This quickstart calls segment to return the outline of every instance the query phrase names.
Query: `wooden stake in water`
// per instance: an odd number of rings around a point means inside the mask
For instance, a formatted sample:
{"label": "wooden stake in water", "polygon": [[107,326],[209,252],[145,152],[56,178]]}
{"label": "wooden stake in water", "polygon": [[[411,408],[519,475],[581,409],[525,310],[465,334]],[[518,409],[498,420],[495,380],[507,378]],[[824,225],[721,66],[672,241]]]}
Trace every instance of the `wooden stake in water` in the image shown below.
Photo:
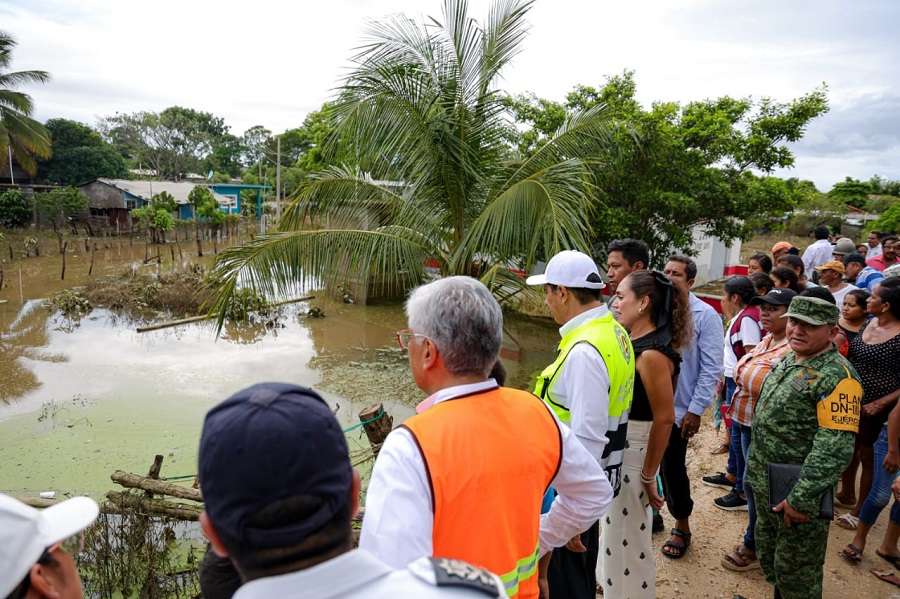
{"label": "wooden stake in water", "polygon": [[66,268],[66,259],[67,241],[63,243],[62,252],[62,263],[61,280],[64,280]]}
{"label": "wooden stake in water", "polygon": [[21,269],[19,269],[19,273],[20,293],[20,303],[24,305],[23,283],[22,282],[22,273]]}

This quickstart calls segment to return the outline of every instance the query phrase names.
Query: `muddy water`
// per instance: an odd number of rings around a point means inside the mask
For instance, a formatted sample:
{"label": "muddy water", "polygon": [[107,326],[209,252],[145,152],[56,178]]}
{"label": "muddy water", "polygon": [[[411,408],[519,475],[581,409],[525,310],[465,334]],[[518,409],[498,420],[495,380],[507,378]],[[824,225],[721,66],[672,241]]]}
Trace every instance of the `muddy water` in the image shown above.
{"label": "muddy water", "polygon": [[[75,323],[49,311],[38,298],[87,280],[85,256],[68,257],[66,281],[59,282],[59,256],[3,264],[8,281],[14,272],[12,284],[0,291],[0,333],[0,492],[33,496],[42,491],[56,491],[59,496],[83,492],[98,498],[114,486],[108,477],[116,469],[144,473],[157,453],[165,455],[163,477],[187,476],[196,472],[196,452],[203,416],[209,408],[240,388],[265,380],[287,381],[316,388],[324,395],[345,427],[356,423],[359,410],[376,401],[384,402],[396,425],[412,414],[414,405],[423,398],[410,375],[405,353],[397,347],[394,332],[406,326],[401,304],[358,306],[318,299],[285,307],[274,326],[229,328],[218,341],[211,325],[202,323],[138,334],[133,323],[101,309]],[[527,387],[535,374],[552,359],[557,336],[555,327],[507,318],[502,356],[509,372],[509,386]],[[144,246],[125,247],[95,255],[94,276],[121,272],[144,259]],[[351,451],[368,447],[364,436],[357,430],[348,433]],[[325,318],[305,317],[310,307],[322,308]],[[18,268],[22,268],[24,304],[19,299]],[[165,258],[165,247],[162,268],[178,267],[181,262]]]}

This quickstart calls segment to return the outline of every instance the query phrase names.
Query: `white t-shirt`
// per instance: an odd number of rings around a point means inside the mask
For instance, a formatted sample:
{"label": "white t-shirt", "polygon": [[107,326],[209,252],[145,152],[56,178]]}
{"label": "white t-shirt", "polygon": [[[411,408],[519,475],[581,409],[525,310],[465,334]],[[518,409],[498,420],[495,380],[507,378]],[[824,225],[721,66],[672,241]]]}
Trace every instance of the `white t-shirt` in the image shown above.
{"label": "white t-shirt", "polygon": [[724,377],[732,378],[734,368],[738,359],[733,349],[732,344],[739,341],[743,343],[744,347],[748,350],[759,343],[762,337],[762,330],[758,322],[751,318],[744,318],[740,321],[741,325],[738,331],[733,335],[730,334],[732,324],[741,317],[746,308],[738,313],[727,325],[725,331],[724,356]]}

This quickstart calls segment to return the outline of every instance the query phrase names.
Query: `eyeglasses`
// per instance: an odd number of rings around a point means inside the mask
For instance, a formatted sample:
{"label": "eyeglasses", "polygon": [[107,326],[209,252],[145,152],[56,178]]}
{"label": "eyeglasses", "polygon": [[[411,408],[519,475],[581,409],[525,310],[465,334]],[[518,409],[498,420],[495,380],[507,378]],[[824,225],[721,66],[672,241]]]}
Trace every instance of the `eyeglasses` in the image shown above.
{"label": "eyeglasses", "polygon": [[85,534],[83,530],[56,543],[47,548],[42,555],[39,562],[46,561],[57,549],[62,549],[73,557],[77,557],[84,547]]}
{"label": "eyeglasses", "polygon": [[410,329],[407,329],[396,332],[396,336],[399,344],[402,349],[409,350],[409,344],[413,337],[422,337],[428,339],[428,337],[422,334],[415,333]]}

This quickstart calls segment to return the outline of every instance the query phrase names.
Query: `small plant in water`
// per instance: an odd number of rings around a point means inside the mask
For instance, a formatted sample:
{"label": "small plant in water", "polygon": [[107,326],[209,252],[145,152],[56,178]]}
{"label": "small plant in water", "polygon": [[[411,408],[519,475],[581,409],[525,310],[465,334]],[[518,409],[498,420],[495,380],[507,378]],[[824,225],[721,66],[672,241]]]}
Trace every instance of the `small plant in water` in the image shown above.
{"label": "small plant in water", "polygon": [[83,316],[91,312],[93,308],[89,300],[85,298],[76,290],[63,290],[50,296],[48,302],[51,309],[58,311],[66,318],[75,318]]}
{"label": "small plant in water", "polygon": [[102,513],[95,524],[88,530],[85,539],[85,549],[79,557],[78,568],[84,583],[85,596],[106,598],[135,596],[148,599],[199,597],[199,585],[197,548],[192,544],[177,539],[176,530],[178,523],[167,518],[140,514],[114,514]]}

